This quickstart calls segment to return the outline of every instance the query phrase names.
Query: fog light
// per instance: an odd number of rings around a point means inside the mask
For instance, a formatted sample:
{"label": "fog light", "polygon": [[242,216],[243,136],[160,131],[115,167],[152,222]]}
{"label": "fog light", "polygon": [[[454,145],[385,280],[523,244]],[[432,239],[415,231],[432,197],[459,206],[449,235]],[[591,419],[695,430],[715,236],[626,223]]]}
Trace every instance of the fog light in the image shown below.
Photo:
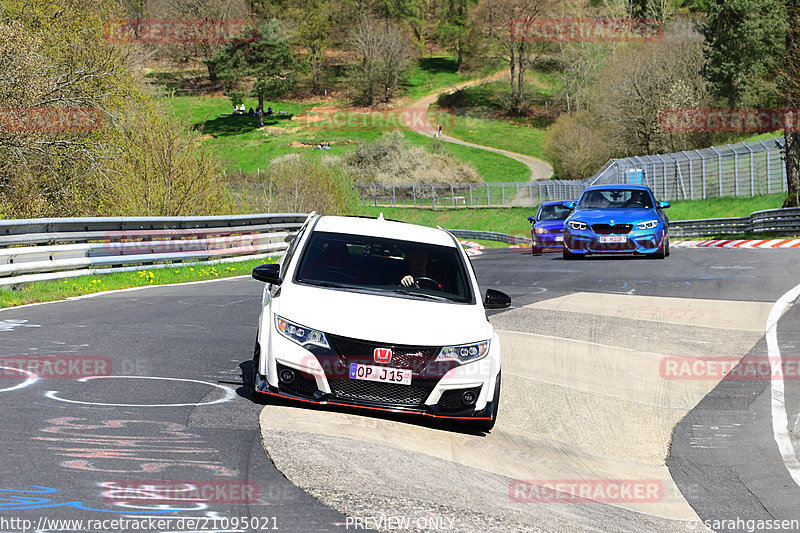
{"label": "fog light", "polygon": [[293,371],[288,369],[284,369],[280,372],[279,376],[279,380],[285,384],[290,384],[295,380],[295,375]]}
{"label": "fog light", "polygon": [[469,406],[474,405],[477,400],[477,395],[472,391],[467,391],[463,393],[462,400],[465,405]]}

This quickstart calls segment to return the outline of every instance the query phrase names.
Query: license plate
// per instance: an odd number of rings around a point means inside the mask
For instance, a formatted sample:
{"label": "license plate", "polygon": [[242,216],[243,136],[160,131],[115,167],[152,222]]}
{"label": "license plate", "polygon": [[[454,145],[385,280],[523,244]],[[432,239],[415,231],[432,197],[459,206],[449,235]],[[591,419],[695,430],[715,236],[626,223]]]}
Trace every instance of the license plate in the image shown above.
{"label": "license plate", "polygon": [[555,237],[555,242],[563,242],[563,236],[560,235]]}
{"label": "license plate", "polygon": [[349,378],[355,379],[406,385],[411,385],[412,369],[401,369],[352,363],[350,366]]}
{"label": "license plate", "polygon": [[624,243],[627,241],[627,237],[623,235],[619,236],[613,235],[611,236],[598,236],[596,240],[600,243]]}

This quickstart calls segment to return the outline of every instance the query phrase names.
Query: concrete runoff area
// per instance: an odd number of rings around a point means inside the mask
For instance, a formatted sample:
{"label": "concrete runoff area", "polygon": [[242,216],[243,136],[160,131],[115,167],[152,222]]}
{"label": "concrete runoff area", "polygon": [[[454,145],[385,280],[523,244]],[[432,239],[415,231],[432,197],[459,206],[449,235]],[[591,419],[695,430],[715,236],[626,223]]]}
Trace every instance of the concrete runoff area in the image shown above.
{"label": "concrete runoff area", "polygon": [[[277,467],[294,483],[348,516],[428,516],[421,509],[439,508],[442,520],[453,519],[455,530],[472,531],[505,523],[513,530],[559,531],[584,530],[591,523],[600,531],[669,531],[686,529],[682,521],[699,519],[675,485],[665,464],[673,427],[718,383],[719,379],[663,379],[663,358],[724,357],[738,361],[760,340],[770,307],[768,303],[587,293],[583,292],[541,301],[491,316],[503,348],[503,379],[499,419],[492,433],[483,436],[453,431],[445,425],[397,418],[274,405],[266,406],[260,416],[265,447]],[[655,480],[663,489],[658,498],[641,501],[582,503],[533,502],[514,497],[514,480],[548,481],[563,480]],[[386,456],[404,458],[386,465]]]}

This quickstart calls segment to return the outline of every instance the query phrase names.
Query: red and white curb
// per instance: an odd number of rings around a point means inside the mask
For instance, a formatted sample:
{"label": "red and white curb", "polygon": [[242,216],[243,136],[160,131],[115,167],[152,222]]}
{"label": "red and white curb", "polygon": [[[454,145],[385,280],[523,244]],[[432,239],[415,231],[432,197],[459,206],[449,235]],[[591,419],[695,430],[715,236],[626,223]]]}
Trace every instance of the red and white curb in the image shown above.
{"label": "red and white curb", "polygon": [[674,247],[695,248],[743,248],[747,249],[782,248],[800,248],[800,239],[794,238],[789,239],[745,240],[713,240],[691,241],[674,241],[670,242],[670,246]]}
{"label": "red and white curb", "polygon": [[483,254],[483,249],[485,249],[485,246],[475,242],[471,241],[459,240],[459,243],[466,248],[465,252],[469,255],[475,256]]}

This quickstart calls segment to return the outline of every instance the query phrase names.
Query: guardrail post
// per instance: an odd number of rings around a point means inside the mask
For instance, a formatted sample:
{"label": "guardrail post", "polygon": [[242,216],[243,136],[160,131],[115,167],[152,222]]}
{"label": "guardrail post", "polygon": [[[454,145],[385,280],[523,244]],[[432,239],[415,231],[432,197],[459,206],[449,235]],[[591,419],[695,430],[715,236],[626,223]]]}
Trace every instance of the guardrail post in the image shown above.
{"label": "guardrail post", "polygon": [[695,151],[701,159],[701,166],[702,192],[702,198],[706,200],[707,194],[707,180],[705,158],[699,150],[695,150]]}
{"label": "guardrail post", "polygon": [[433,210],[436,210],[436,205],[435,188],[433,184],[431,184],[432,194],[432,204]]}
{"label": "guardrail post", "polygon": [[451,192],[451,197],[452,207],[454,208],[456,207],[455,202],[455,198],[453,185],[450,183],[447,184],[450,186]]}
{"label": "guardrail post", "polygon": [[718,197],[723,197],[723,191],[722,168],[722,156],[720,152],[714,146],[710,146],[711,150],[714,151],[717,156],[718,160],[718,172],[719,190]]}
{"label": "guardrail post", "polygon": [[470,203],[470,207],[473,207],[473,192],[472,185],[471,183],[467,183],[467,184],[469,188]]}
{"label": "guardrail post", "polygon": [[374,191],[374,206],[376,207],[378,206],[377,197],[377,183],[373,183]]}
{"label": "guardrail post", "polygon": [[738,155],[731,145],[729,143],[727,146],[733,152],[734,160],[734,173],[735,197],[739,197],[739,164]]}
{"label": "guardrail post", "polygon": [[396,184],[392,183],[392,207],[395,207],[396,205]]}
{"label": "guardrail post", "polygon": [[754,167],[754,152],[750,148],[747,143],[743,143],[744,147],[748,150],[750,157],[750,176],[751,192],[750,197],[755,196],[755,185],[754,180],[755,182]]}
{"label": "guardrail post", "polygon": [[415,208],[417,204],[416,195],[416,189],[415,185],[411,184],[412,190],[413,205]]}

